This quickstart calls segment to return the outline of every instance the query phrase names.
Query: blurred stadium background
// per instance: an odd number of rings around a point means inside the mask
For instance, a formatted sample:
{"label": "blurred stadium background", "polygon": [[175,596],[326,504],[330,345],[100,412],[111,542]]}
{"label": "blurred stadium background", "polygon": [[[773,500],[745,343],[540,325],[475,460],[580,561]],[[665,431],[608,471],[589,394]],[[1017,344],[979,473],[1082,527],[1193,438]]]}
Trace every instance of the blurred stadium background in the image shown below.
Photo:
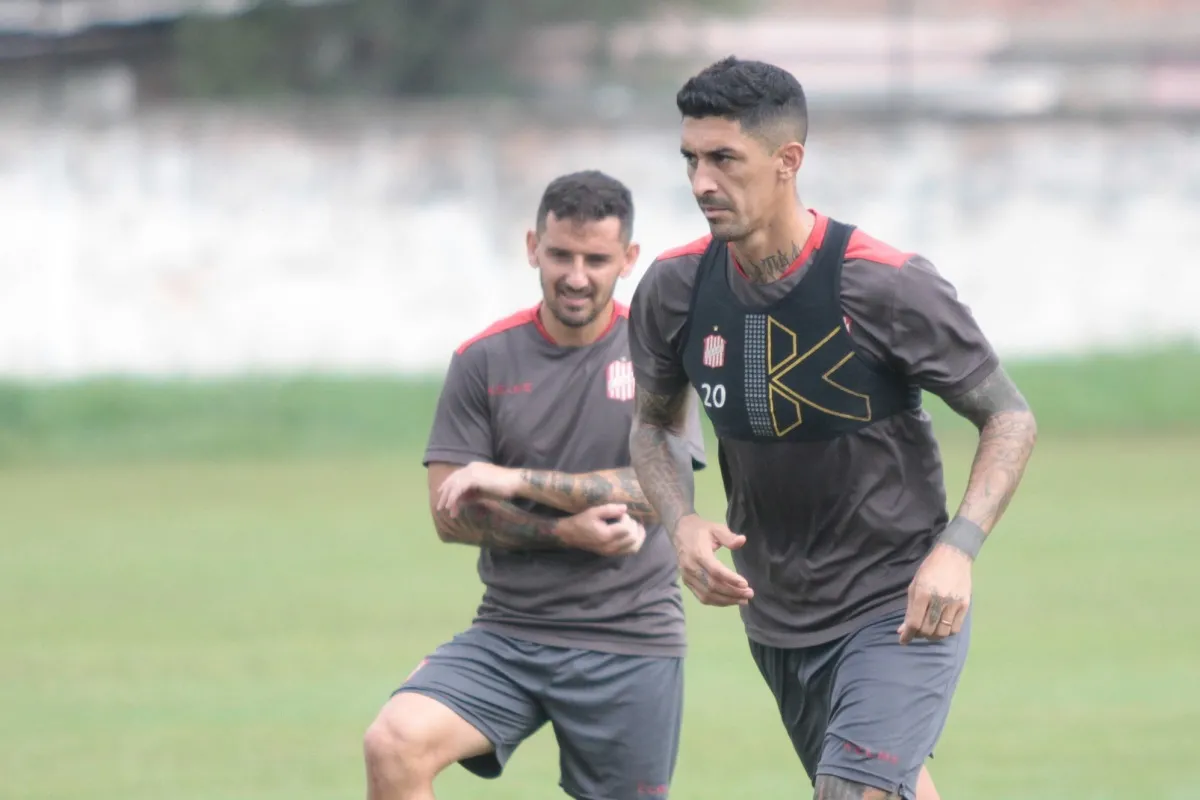
{"label": "blurred stadium background", "polygon": [[[806,202],[933,260],[972,305],[1041,416],[1043,437],[1023,489],[978,566],[974,652],[933,770],[946,800],[1200,798],[1192,764],[1200,753],[1200,543],[1200,263],[1200,4],[1195,0],[780,0],[579,3],[550,0],[0,0],[0,799],[255,800],[362,796],[360,734],[388,693],[432,647],[468,623],[479,593],[471,550],[439,545],[427,520],[420,455],[444,364],[459,341],[537,296],[521,247],[543,184],[565,170],[602,167],[634,188],[644,258],[703,233],[678,157],[673,92],[692,71],[731,52],[793,69],[810,94],[813,131],[801,187]],[[808,789],[747,652],[736,614],[689,605],[688,703],[676,798],[807,797]],[[552,735],[544,732],[519,753],[503,780],[485,785],[453,769],[439,787],[445,799],[559,797]],[[955,504],[973,451],[971,433],[934,403]],[[719,516],[724,506],[715,470],[701,479],[704,510]],[[641,271],[620,288],[627,301]]]}

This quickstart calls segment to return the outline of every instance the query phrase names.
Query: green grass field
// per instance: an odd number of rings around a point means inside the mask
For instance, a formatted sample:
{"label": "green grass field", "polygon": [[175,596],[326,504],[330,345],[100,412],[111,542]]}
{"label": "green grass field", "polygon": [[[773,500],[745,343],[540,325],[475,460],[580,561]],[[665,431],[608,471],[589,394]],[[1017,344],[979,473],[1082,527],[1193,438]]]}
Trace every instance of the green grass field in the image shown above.
{"label": "green grass field", "polygon": [[[363,797],[360,736],[384,698],[427,652],[469,622],[480,592],[471,548],[439,544],[427,520],[420,451],[428,418],[410,408],[393,444],[362,456],[318,446],[239,455],[207,447],[154,449],[154,436],[128,433],[134,445],[101,458],[103,435],[63,437],[36,412],[51,401],[10,389],[9,412],[7,466],[0,470],[0,798],[118,800],[322,800]],[[1191,758],[1200,755],[1200,529],[1196,481],[1200,473],[1200,430],[1193,424],[1126,426],[1118,434],[1047,427],[1022,491],[976,568],[975,629],[971,658],[933,772],[946,800],[1115,799],[1176,800],[1200,797]],[[672,796],[684,800],[809,797],[809,790],[747,651],[736,612],[688,605],[690,652],[682,752]],[[553,736],[545,730],[519,751],[503,779],[485,784],[455,767],[438,784],[439,798],[521,800],[559,797]],[[952,503],[959,497],[970,458],[970,441],[955,431],[945,447]],[[704,511],[717,517],[724,507],[715,469],[699,482]],[[39,438],[10,420],[19,406],[41,424]],[[178,442],[204,442],[207,435],[178,432]],[[122,418],[120,402],[103,419]]]}

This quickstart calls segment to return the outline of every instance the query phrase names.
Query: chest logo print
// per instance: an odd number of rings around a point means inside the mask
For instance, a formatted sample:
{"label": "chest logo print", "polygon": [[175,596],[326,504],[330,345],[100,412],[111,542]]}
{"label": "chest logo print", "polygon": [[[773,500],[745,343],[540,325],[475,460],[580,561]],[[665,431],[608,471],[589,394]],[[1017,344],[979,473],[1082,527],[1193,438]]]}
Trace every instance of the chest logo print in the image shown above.
{"label": "chest logo print", "polygon": [[[753,315],[759,317],[756,325],[747,325],[747,335],[754,328],[766,342],[753,349],[752,356],[747,362],[747,397],[752,425],[760,435],[769,435],[768,430],[777,437],[783,437],[803,423],[805,406],[835,417],[866,422],[872,419],[870,399],[868,395],[851,390],[835,380],[836,373],[854,357],[853,349],[839,357],[840,346],[828,346],[836,340],[840,325],[802,354],[796,333],[772,317],[764,315]],[[762,367],[754,367],[754,354],[763,358]],[[755,403],[755,396],[761,397],[761,402]],[[821,375],[818,382],[814,373]]]}
{"label": "chest logo print", "polygon": [[726,339],[717,333],[714,327],[714,332],[703,339],[703,349],[702,362],[704,366],[715,369],[723,367],[725,360]]}
{"label": "chest logo print", "polygon": [[635,392],[635,380],[632,363],[626,359],[620,359],[609,364],[606,369],[606,393],[609,398],[617,401],[626,402],[633,400]]}

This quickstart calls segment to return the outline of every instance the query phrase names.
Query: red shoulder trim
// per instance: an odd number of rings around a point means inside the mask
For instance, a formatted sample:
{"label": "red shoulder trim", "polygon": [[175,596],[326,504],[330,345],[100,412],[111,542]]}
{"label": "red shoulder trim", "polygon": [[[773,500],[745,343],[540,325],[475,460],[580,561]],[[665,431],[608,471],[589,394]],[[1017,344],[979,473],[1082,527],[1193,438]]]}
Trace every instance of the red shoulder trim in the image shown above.
{"label": "red shoulder trim", "polygon": [[699,255],[704,253],[712,239],[711,233],[686,244],[673,248],[667,250],[660,254],[655,260],[664,260],[689,255]]}
{"label": "red shoulder trim", "polygon": [[892,246],[874,238],[855,227],[847,245],[845,259],[857,259],[899,268],[903,267],[914,254],[903,252]]}
{"label": "red shoulder trim", "polygon": [[480,333],[470,338],[457,348],[456,353],[460,355],[474,344],[484,339],[527,324],[538,324],[537,306],[533,308],[521,310],[492,324]]}
{"label": "red shoulder trim", "polygon": [[621,303],[618,301],[614,301],[614,317],[628,318],[630,314],[630,307]]}

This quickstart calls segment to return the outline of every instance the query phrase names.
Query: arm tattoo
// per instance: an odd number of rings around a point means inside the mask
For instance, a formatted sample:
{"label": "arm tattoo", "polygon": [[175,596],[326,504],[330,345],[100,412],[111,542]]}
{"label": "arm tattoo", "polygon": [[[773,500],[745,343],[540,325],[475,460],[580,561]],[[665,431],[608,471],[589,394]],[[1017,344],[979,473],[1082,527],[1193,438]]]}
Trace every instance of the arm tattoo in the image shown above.
{"label": "arm tattoo", "polygon": [[530,500],[574,514],[596,506],[613,503],[626,505],[628,514],[644,524],[652,524],[658,522],[658,517],[642,492],[632,467],[579,474],[570,474],[552,471],[522,470],[521,477],[526,485],[521,492],[522,496]]}
{"label": "arm tattoo", "polygon": [[694,487],[690,456],[680,436],[687,399],[686,387],[672,395],[655,394],[638,387],[635,396],[635,415],[630,438],[630,451],[633,468],[643,493],[672,537],[680,518],[694,513]]}
{"label": "arm tattoo", "polygon": [[445,512],[435,512],[434,521],[439,537],[444,541],[502,550],[534,550],[561,549],[565,547],[556,530],[557,519],[528,512],[510,503],[490,498],[481,498],[462,503],[457,517],[451,517]]}
{"label": "arm tattoo", "polygon": [[814,800],[900,800],[900,795],[891,793],[828,774],[819,774],[816,779],[815,786]]}
{"label": "arm tattoo", "polygon": [[802,251],[800,247],[793,242],[790,251],[779,250],[758,262],[748,261],[742,265],[743,272],[756,283],[767,283],[780,277],[800,255]]}
{"label": "arm tattoo", "polygon": [[[967,488],[957,515],[978,527],[986,536],[1003,515],[1019,484],[1037,439],[1036,421],[1024,398],[1002,368],[998,368],[974,389],[957,396],[942,398],[953,410],[973,423],[980,431],[980,438],[971,470]],[[955,528],[953,520],[947,531]],[[967,552],[973,558],[976,553]]]}

